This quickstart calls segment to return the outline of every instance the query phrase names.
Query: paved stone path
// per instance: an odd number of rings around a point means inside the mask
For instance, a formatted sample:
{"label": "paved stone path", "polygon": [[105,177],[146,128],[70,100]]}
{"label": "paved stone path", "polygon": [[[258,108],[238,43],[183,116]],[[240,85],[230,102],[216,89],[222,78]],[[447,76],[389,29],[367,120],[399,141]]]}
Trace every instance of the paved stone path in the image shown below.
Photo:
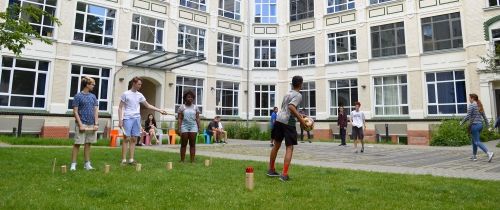
{"label": "paved stone path", "polygon": [[[345,147],[338,146],[338,143],[326,143],[322,142],[302,143],[295,147],[292,164],[370,171],[410,174],[429,174],[439,176],[467,178],[489,180],[500,180],[500,148],[493,147],[499,140],[488,142],[488,148],[496,153],[496,157],[488,164],[486,155],[482,152],[478,152],[478,161],[474,162],[468,159],[471,155],[471,146],[457,147],[459,148],[398,145],[366,144],[365,153],[353,153],[354,149],[352,143]],[[197,154],[207,156],[241,160],[248,160],[263,161],[267,162],[270,150],[269,142],[265,141],[231,140],[229,144],[223,145],[218,144],[212,145],[197,144]],[[162,146],[146,146],[141,148],[146,149],[173,152],[179,152],[179,145],[164,145]],[[283,162],[284,147],[282,147],[278,156],[277,162]]]}

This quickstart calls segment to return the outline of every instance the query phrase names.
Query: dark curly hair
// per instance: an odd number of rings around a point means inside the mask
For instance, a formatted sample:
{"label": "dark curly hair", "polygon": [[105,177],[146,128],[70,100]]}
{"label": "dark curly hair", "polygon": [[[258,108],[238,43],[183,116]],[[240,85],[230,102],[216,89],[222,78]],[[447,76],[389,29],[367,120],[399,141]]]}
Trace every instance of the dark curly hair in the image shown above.
{"label": "dark curly hair", "polygon": [[184,92],[183,97],[184,102],[185,102],[188,95],[191,95],[193,99],[193,101],[196,97],[195,93],[191,90],[188,90]]}

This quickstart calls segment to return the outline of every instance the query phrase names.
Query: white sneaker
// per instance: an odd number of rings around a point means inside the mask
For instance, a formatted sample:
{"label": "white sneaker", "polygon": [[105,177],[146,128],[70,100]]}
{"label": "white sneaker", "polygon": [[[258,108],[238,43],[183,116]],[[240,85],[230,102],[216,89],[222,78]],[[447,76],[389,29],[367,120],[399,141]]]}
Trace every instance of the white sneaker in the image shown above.
{"label": "white sneaker", "polygon": [[475,161],[477,161],[477,158],[474,154],[470,159],[470,160]]}
{"label": "white sneaker", "polygon": [[90,163],[91,162],[86,162],[84,166],[85,169],[88,170],[94,170],[96,169],[92,167]]}
{"label": "white sneaker", "polygon": [[70,170],[71,171],[76,171],[76,163],[71,163]]}
{"label": "white sneaker", "polygon": [[491,162],[494,155],[494,153],[492,152],[488,152],[488,162]]}

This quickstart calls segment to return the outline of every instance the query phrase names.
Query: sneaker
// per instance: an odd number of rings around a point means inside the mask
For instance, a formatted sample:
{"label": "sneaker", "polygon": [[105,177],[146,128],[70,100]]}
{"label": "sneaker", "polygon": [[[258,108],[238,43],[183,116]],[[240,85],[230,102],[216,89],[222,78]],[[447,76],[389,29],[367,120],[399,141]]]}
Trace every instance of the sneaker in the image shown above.
{"label": "sneaker", "polygon": [[86,162],[84,166],[84,169],[89,170],[94,170],[96,169],[92,167],[90,163],[91,162]]}
{"label": "sneaker", "polygon": [[364,148],[362,148],[360,152],[363,153],[364,153]]}
{"label": "sneaker", "polygon": [[338,146],[345,146],[343,144],[339,144]]}
{"label": "sneaker", "polygon": [[357,154],[358,152],[357,148],[354,152],[355,153]]}
{"label": "sneaker", "polygon": [[71,171],[76,171],[76,163],[71,163],[70,170]]}
{"label": "sneaker", "polygon": [[471,161],[477,161],[477,159],[476,155],[474,155],[469,158]]}
{"label": "sneaker", "polygon": [[494,155],[494,153],[492,152],[488,152],[488,162],[491,162]]}
{"label": "sneaker", "polygon": [[134,161],[129,161],[128,164],[131,165],[137,165],[137,161],[133,160]]}
{"label": "sneaker", "polygon": [[121,166],[123,166],[127,165],[127,161],[126,160],[122,160],[121,162]]}
{"label": "sneaker", "polygon": [[267,175],[267,176],[272,177],[276,177],[280,176],[280,174],[273,170],[268,170]]}
{"label": "sneaker", "polygon": [[284,182],[289,181],[289,176],[287,175],[281,175],[279,179]]}
{"label": "sneaker", "polygon": [[310,140],[307,142],[312,143],[312,141]]}

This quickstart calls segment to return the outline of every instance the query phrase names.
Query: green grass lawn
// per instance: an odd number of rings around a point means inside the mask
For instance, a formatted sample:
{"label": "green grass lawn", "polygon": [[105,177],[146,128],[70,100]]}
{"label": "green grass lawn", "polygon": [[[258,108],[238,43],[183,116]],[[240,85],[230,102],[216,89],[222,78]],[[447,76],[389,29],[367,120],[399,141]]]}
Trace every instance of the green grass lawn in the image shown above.
{"label": "green grass lawn", "polygon": [[[195,209],[441,209],[499,209],[500,182],[436,177],[425,175],[417,176],[298,166],[294,165],[290,168],[290,181],[284,184],[276,178],[265,177],[266,163],[260,162],[213,159],[213,166],[204,167],[203,161],[206,157],[198,157],[195,164],[185,163],[180,165],[178,154],[138,149],[136,159],[142,163],[143,170],[137,173],[133,166],[120,166],[120,148],[92,148],[92,162],[97,171],[86,171],[82,169],[82,149],[79,157],[80,161],[76,172],[60,173],[60,165],[70,163],[71,148],[0,148],[0,209]],[[245,189],[245,169],[249,164],[255,167],[255,190],[250,192]],[[58,161],[56,173],[52,175],[52,162],[55,157]],[[168,172],[164,165],[169,161],[174,162],[174,169]],[[103,168],[106,163],[111,165],[111,173],[103,174]]]}

